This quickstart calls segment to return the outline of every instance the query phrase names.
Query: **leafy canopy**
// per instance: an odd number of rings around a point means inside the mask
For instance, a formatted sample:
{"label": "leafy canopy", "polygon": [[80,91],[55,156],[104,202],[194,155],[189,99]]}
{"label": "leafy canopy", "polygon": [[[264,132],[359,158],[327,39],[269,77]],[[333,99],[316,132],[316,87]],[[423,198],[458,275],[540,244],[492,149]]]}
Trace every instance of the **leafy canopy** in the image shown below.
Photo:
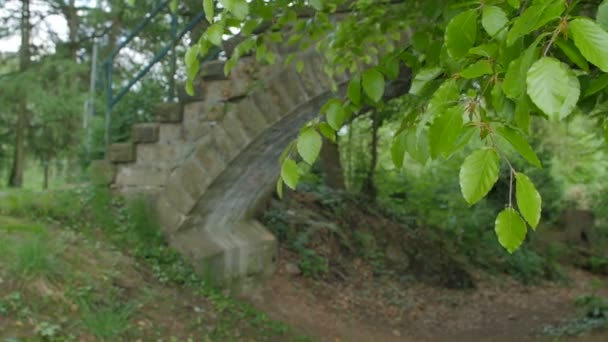
{"label": "leafy canopy", "polygon": [[337,93],[323,108],[320,115],[302,129],[296,142],[289,145],[281,158],[281,177],[277,186],[280,193],[284,183],[295,189],[299,176],[298,163],[311,164],[317,159],[322,141],[321,135],[331,138],[353,115],[365,108],[380,109],[386,105],[385,94],[405,65],[413,74],[411,89],[403,96],[403,122],[390,151],[396,167],[402,167],[406,153],[422,164],[429,159],[446,158],[468,146],[484,145],[465,160],[459,175],[463,197],[472,205],[482,199],[495,186],[501,164],[509,168],[511,179],[507,208],[497,215],[495,230],[499,241],[509,252],[516,251],[527,235],[527,225],[535,229],[540,219],[541,199],[532,181],[511,166],[509,153],[502,148],[506,143],[532,165],[543,167],[527,140],[532,115],[558,121],[583,113],[593,113],[600,126],[604,126],[608,92],[608,2],[557,0],[400,1],[396,0],[276,0],[203,0],[203,6],[210,25],[197,44],[193,45],[186,55],[190,91],[199,66],[198,57],[204,57],[215,47],[222,47],[226,38],[238,31],[242,39],[225,65],[225,73],[230,72],[240,57],[254,52],[258,61],[270,63],[296,63],[297,70],[303,69],[296,53],[279,60],[271,48],[277,44],[294,45],[299,52],[314,47],[326,60],[325,72],[331,76],[348,72],[352,78],[344,95]]}

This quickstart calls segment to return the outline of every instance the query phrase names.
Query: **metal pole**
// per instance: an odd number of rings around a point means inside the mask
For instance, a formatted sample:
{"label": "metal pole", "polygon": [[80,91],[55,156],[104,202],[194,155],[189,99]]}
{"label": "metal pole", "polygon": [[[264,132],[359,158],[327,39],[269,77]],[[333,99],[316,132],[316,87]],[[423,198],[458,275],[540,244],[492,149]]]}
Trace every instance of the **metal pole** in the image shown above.
{"label": "metal pole", "polygon": [[83,126],[86,131],[86,152],[88,157],[90,154],[92,136],[91,135],[91,129],[89,126],[89,120],[93,119],[94,113],[94,108],[95,90],[97,79],[98,42],[94,38],[93,43],[90,82],[90,87],[89,98],[87,102],[87,106],[84,118]]}
{"label": "metal pole", "polygon": [[171,11],[171,39],[172,45],[170,66],[169,85],[169,94],[168,98],[169,102],[173,102],[176,98],[175,87],[175,79],[177,67],[176,43],[177,33],[177,17],[175,13]]}
{"label": "metal pole", "polygon": [[105,141],[106,151],[109,146],[110,144],[111,117],[111,114],[113,105],[112,84],[112,78],[113,58],[110,58],[108,62],[105,64],[106,72],[106,105],[105,128]]}

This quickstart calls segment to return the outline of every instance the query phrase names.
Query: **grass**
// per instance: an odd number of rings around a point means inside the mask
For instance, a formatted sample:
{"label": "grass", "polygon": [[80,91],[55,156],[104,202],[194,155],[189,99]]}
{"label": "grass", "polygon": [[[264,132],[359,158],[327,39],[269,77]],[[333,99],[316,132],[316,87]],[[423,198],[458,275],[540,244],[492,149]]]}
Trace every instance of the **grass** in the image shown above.
{"label": "grass", "polygon": [[[3,237],[0,241],[0,255],[7,261],[5,264],[6,270],[10,276],[20,279],[29,280],[36,278],[52,278],[60,274],[60,269],[61,265],[58,257],[62,248],[60,244],[50,239],[47,229],[43,226],[39,224],[31,223],[5,217],[0,217],[0,230],[4,231]],[[13,234],[16,232],[20,234]]]}
{"label": "grass", "polygon": [[296,339],[289,326],[273,320],[249,305],[225,295],[221,290],[210,287],[181,256],[168,246],[146,204],[138,200],[128,203],[111,195],[104,189],[81,188],[62,191],[35,192],[28,190],[7,192],[0,196],[0,280],[0,321],[0,340],[91,340],[106,341],[129,340],[186,340],[232,341],[251,336],[255,341]]}
{"label": "grass", "polygon": [[127,331],[130,329],[130,325],[129,321],[134,309],[128,305],[103,306],[99,307],[92,306],[86,302],[80,305],[83,310],[82,317],[82,324],[89,333],[101,340],[108,341],[114,341],[123,335]]}

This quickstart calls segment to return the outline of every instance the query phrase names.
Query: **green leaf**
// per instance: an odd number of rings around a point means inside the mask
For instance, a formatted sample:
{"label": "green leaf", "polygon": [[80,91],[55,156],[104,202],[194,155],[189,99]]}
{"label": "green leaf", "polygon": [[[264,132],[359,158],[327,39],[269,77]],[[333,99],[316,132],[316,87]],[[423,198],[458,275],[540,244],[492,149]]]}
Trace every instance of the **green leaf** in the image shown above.
{"label": "green leaf", "polygon": [[334,143],[336,142],[336,131],[326,122],[323,122],[319,123],[318,128],[321,133],[321,134]]}
{"label": "green leaf", "polygon": [[426,131],[422,131],[418,134],[415,129],[411,129],[406,131],[406,149],[412,158],[421,164],[425,164],[429,157],[429,146],[428,135]]}
{"label": "green leaf", "polygon": [[193,81],[190,79],[188,79],[186,83],[185,89],[187,94],[190,96],[194,96],[195,93],[194,88]]}
{"label": "green leaf", "polygon": [[206,19],[210,24],[213,23],[214,15],[214,4],[213,0],[203,0],[203,8],[205,13]]}
{"label": "green leaf", "polygon": [[208,27],[206,33],[207,38],[213,45],[220,46],[222,42],[222,37],[224,32],[224,28],[221,22],[217,22]]}
{"label": "green leaf", "polygon": [[515,9],[519,9],[520,7],[520,0],[507,0],[507,3],[512,7]]}
{"label": "green leaf", "polygon": [[475,44],[477,36],[477,24],[478,14],[477,10],[467,10],[452,18],[447,27],[445,33],[445,42],[449,55],[453,58],[457,59],[466,56],[468,52]]}
{"label": "green leaf", "polygon": [[508,98],[515,99],[520,98],[525,92],[526,88],[525,88],[527,73],[533,62],[537,53],[536,45],[532,45],[525,50],[524,54],[510,63],[506,72],[503,84],[503,91]]}
{"label": "green leaf", "polygon": [[440,87],[434,92],[428,104],[428,112],[437,115],[439,115],[448,108],[458,103],[460,96],[460,88],[456,79],[449,79],[444,81]]}
{"label": "green leaf", "polygon": [[554,1],[544,1],[533,5],[527,8],[520,16],[515,19],[513,26],[507,35],[507,44],[511,45],[520,38],[542,27],[552,21],[558,19],[565,9],[565,2],[560,0]]}
{"label": "green leaf", "polygon": [[487,60],[480,60],[464,69],[460,74],[463,78],[467,79],[471,79],[480,77],[484,75],[492,74],[493,72],[491,63]]}
{"label": "green leaf", "polygon": [[507,24],[509,20],[506,13],[499,7],[495,6],[484,6],[482,13],[482,26],[491,37],[496,37],[504,29]]}
{"label": "green leaf", "polygon": [[598,8],[597,14],[596,21],[603,29],[608,31],[608,1],[605,0]]}
{"label": "green leaf", "polygon": [[514,120],[517,126],[525,132],[529,131],[531,117],[530,114],[530,105],[526,95],[522,95],[516,102],[515,112],[514,116],[515,116]]}
{"label": "green leaf", "polygon": [[374,69],[371,69],[364,72],[362,76],[362,83],[363,89],[373,102],[378,102],[381,98],[384,93],[385,83],[384,76],[378,71]]}
{"label": "green leaf", "polygon": [[198,44],[195,44],[187,49],[185,56],[185,63],[187,67],[191,67],[197,61],[198,57],[199,48]]}
{"label": "green leaf", "polygon": [[494,43],[490,43],[488,44],[484,44],[474,47],[469,50],[469,54],[477,55],[489,58],[492,58],[496,56],[496,53],[498,49],[498,46]]}
{"label": "green leaf", "polygon": [[608,33],[596,23],[589,19],[583,18],[573,20],[569,24],[569,29],[571,33],[573,41],[580,51],[583,56],[590,62],[595,65],[603,71],[608,73]]}
{"label": "green leaf", "polygon": [[295,191],[300,176],[298,172],[298,167],[296,163],[293,159],[285,159],[282,165],[281,170],[281,177],[287,186]]}
{"label": "green leaf", "polygon": [[347,94],[351,102],[357,106],[361,106],[361,83],[359,78],[353,78],[349,83],[348,85]]}
{"label": "green leaf", "polygon": [[511,208],[507,208],[499,213],[495,222],[495,230],[500,244],[510,253],[512,253],[519,248],[525,239],[527,233],[527,229],[525,223],[515,209]]}
{"label": "green leaf", "polygon": [[226,10],[234,15],[237,19],[242,20],[246,18],[249,12],[249,8],[248,4],[246,0],[218,0]]}
{"label": "green leaf", "polygon": [[597,93],[598,92],[604,89],[608,86],[608,74],[604,73],[605,74],[602,74],[597,78],[591,81],[591,82],[586,90],[584,96],[582,97],[587,97]]}
{"label": "green leaf", "polygon": [[496,131],[499,135],[509,142],[520,155],[530,163],[538,168],[542,168],[542,165],[536,154],[524,137],[519,134],[516,130],[507,126],[497,127]]}
{"label": "green leaf", "polygon": [[176,13],[179,4],[178,0],[172,0],[169,5],[170,9],[170,10],[172,13]]}
{"label": "green leaf", "polygon": [[445,112],[435,119],[429,130],[429,140],[431,156],[434,160],[439,154],[449,155],[462,131],[464,110],[461,106],[457,105],[446,110]]}
{"label": "green leaf", "polygon": [[538,108],[554,120],[561,120],[567,117],[574,109],[578,101],[580,94],[580,85],[578,80],[572,71],[567,65],[552,57],[543,57],[533,64],[529,70],[526,78],[527,92],[530,98]]}
{"label": "green leaf", "polygon": [[432,67],[428,68],[424,68],[419,71],[414,78],[411,85],[409,93],[414,95],[418,95],[425,86],[432,80],[436,78],[441,75],[443,71],[440,67]]}
{"label": "green leaf", "polygon": [[554,42],[566,56],[575,64],[584,71],[589,72],[589,65],[578,49],[569,41],[566,41],[562,39],[558,39]]}
{"label": "green leaf", "polygon": [[346,117],[346,113],[341,103],[337,101],[332,101],[329,105],[326,110],[326,116],[328,124],[335,130],[339,130],[342,126],[345,118]]}
{"label": "green leaf", "polygon": [[322,144],[322,139],[320,135],[317,131],[312,128],[307,128],[301,132],[297,140],[297,148],[298,152],[302,158],[305,162],[311,165],[315,162],[320,152]]}
{"label": "green leaf", "polygon": [[399,169],[403,167],[404,158],[407,146],[407,135],[405,131],[403,131],[396,135],[391,146],[391,154],[392,160],[395,166]]}
{"label": "green leaf", "polygon": [[521,214],[528,223],[535,230],[541,218],[541,204],[542,200],[540,195],[531,180],[523,173],[516,173],[516,193],[517,205]]}
{"label": "green leaf", "polygon": [[506,97],[504,95],[502,88],[502,83],[500,82],[496,82],[493,87],[491,93],[491,103],[496,113],[501,113],[505,106]]}
{"label": "green leaf", "polygon": [[310,0],[309,2],[312,7],[316,10],[318,11],[322,11],[324,7],[324,3],[323,0]]}
{"label": "green leaf", "polygon": [[276,189],[279,199],[282,199],[283,197],[283,186],[284,182],[282,178],[283,177],[279,177],[278,181],[277,179]]}
{"label": "green leaf", "polygon": [[474,152],[466,158],[460,169],[459,179],[462,193],[465,200],[471,205],[476,203],[486,196],[498,179],[499,167],[499,157],[497,152],[493,149],[486,148]]}

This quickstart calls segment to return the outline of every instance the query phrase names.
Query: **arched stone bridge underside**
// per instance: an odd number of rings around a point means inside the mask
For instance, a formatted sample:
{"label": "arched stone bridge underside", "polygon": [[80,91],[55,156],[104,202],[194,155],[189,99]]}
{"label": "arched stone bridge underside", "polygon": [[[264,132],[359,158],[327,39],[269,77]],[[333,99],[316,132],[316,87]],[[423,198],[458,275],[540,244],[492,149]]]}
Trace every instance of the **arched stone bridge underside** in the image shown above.
{"label": "arched stone bridge underside", "polygon": [[[196,95],[176,103],[159,104],[156,112],[157,122],[134,125],[130,142],[110,145],[105,162],[95,164],[113,172],[112,187],[125,195],[145,194],[152,202],[169,243],[190,260],[198,271],[219,284],[243,291],[274,271],[277,251],[276,239],[255,218],[255,212],[263,205],[274,190],[279,173],[278,159],[281,153],[305,122],[315,117],[326,100],[333,96],[330,79],[323,71],[323,60],[316,52],[308,51],[299,55],[305,66],[301,73],[296,72],[294,67],[282,67],[280,61],[273,66],[260,67],[249,57],[242,59],[229,77],[223,77],[223,63],[218,61],[204,65],[201,74],[202,81],[196,88]],[[334,80],[341,91],[349,78],[343,75]]]}

